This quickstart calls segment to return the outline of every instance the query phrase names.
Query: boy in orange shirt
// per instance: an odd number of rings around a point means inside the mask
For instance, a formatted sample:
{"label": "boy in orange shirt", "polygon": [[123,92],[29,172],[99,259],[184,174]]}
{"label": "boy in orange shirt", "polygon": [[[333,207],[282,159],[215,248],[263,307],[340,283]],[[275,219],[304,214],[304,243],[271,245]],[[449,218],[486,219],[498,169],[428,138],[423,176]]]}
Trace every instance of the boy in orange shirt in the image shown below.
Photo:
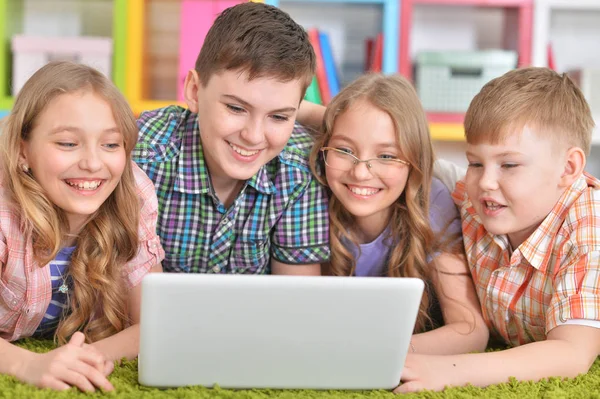
{"label": "boy in orange shirt", "polygon": [[408,355],[402,378],[404,383],[394,392],[409,392],[424,389],[442,390],[446,386],[476,385],[481,386],[505,382],[512,376],[519,380],[536,380],[552,376],[571,377],[587,372],[600,352],[600,181],[583,171],[589,151],[594,122],[584,96],[568,77],[544,68],[528,68],[512,71],[488,83],[472,101],[465,119],[468,167],[465,179],[459,182],[453,195],[461,212],[466,254],[486,322],[492,333],[514,347],[505,351],[447,356]]}

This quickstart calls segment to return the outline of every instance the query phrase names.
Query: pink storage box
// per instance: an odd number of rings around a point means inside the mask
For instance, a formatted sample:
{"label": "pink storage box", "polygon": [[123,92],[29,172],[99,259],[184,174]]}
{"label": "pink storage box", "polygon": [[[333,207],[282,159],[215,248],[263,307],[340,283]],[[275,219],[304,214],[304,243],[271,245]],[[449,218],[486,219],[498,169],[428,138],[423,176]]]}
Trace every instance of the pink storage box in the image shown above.
{"label": "pink storage box", "polygon": [[111,77],[112,47],[112,39],[101,37],[43,37],[19,35],[15,35],[12,39],[13,65],[12,94],[15,95],[34,72],[49,62],[57,60],[70,60],[94,67],[107,76]]}

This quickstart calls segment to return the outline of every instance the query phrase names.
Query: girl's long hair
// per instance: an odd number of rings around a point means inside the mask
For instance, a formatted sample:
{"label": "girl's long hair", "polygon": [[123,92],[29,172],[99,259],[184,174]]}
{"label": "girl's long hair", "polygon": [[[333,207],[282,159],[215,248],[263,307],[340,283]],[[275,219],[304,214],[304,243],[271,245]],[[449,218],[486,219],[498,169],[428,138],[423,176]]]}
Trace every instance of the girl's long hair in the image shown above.
{"label": "girl's long hair", "polygon": [[38,117],[49,103],[59,96],[69,93],[91,92],[105,100],[110,106],[119,131],[123,134],[127,161],[120,181],[108,198],[90,218],[78,235],[69,270],[73,283],[73,289],[69,291],[70,312],[61,321],[56,331],[55,338],[60,344],[66,343],[69,337],[78,330],[84,332],[89,343],[99,340],[124,329],[129,322],[123,271],[123,266],[136,255],[138,248],[138,223],[140,206],[131,163],[131,152],[137,141],[138,131],[133,113],[124,97],[109,79],[91,67],[69,62],[52,62],[38,70],[25,84],[17,96],[13,108],[2,129],[1,140],[1,177],[7,189],[13,206],[20,216],[23,234],[31,239],[35,259],[42,268],[57,255],[68,239],[69,227],[64,211],[51,202],[42,188],[35,180],[35,171],[25,173],[19,163],[19,156],[23,142],[29,140]]}
{"label": "girl's long hair", "polygon": [[[429,200],[434,158],[426,116],[415,90],[407,80],[399,76],[386,76],[379,74],[367,74],[359,78],[342,90],[327,107],[322,126],[317,136],[310,157],[310,163],[313,173],[323,185],[327,186],[323,159],[319,148],[327,146],[332,134],[336,118],[346,112],[358,101],[365,101],[388,114],[393,121],[401,154],[411,165],[405,189],[402,194],[392,206],[390,221],[390,240],[393,244],[387,269],[389,277],[415,277],[427,282],[431,281],[426,255],[433,253],[434,237],[429,221]],[[353,217],[329,189],[329,204],[331,257],[328,267],[329,274],[340,276],[350,276],[355,273],[356,261],[349,250],[343,245],[342,237],[358,246]],[[427,312],[430,306],[432,289],[429,287],[425,290],[420,307],[415,330],[422,331],[431,320]],[[365,131],[364,134],[373,134],[376,132]]]}

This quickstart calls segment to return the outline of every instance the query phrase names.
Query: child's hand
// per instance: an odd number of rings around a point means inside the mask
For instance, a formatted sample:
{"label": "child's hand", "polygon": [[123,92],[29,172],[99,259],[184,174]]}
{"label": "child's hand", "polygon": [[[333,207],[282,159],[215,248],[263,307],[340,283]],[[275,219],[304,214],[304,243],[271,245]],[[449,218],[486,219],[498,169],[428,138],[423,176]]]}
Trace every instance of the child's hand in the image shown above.
{"label": "child's hand", "polygon": [[112,385],[106,378],[108,368],[113,366],[108,366],[104,357],[96,350],[84,344],[85,336],[80,332],[75,332],[68,344],[45,354],[38,354],[29,352],[23,360],[16,377],[20,380],[41,388],[49,388],[57,390],[66,390],[73,386],[87,392],[94,392],[96,387],[110,392],[114,389]]}
{"label": "child's hand", "polygon": [[410,353],[407,357],[401,378],[402,383],[392,392],[399,393],[417,392],[426,389],[428,390],[441,391],[447,386],[456,384],[453,377],[457,374],[452,362],[452,357],[448,356],[440,356],[416,354]]}
{"label": "child's hand", "polygon": [[96,364],[96,368],[106,376],[110,375],[114,370],[115,364],[113,361],[107,359],[105,355],[93,345],[84,343],[82,347],[98,356],[102,357],[105,359],[103,364]]}

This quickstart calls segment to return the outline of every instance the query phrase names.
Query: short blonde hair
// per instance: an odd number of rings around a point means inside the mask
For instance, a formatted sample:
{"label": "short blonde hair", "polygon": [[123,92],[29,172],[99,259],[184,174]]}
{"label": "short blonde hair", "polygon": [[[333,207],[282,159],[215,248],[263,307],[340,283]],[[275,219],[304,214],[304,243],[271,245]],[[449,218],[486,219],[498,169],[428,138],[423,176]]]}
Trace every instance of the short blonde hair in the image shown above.
{"label": "short blonde hair", "polygon": [[589,155],[594,124],[589,106],[581,91],[566,74],[559,74],[548,68],[529,67],[531,68],[516,69],[488,82],[473,99],[465,116],[465,135],[468,143],[475,144],[486,142],[494,144],[504,141],[509,134],[522,131],[525,126],[535,130],[539,134],[548,135],[561,146],[578,147]]}

